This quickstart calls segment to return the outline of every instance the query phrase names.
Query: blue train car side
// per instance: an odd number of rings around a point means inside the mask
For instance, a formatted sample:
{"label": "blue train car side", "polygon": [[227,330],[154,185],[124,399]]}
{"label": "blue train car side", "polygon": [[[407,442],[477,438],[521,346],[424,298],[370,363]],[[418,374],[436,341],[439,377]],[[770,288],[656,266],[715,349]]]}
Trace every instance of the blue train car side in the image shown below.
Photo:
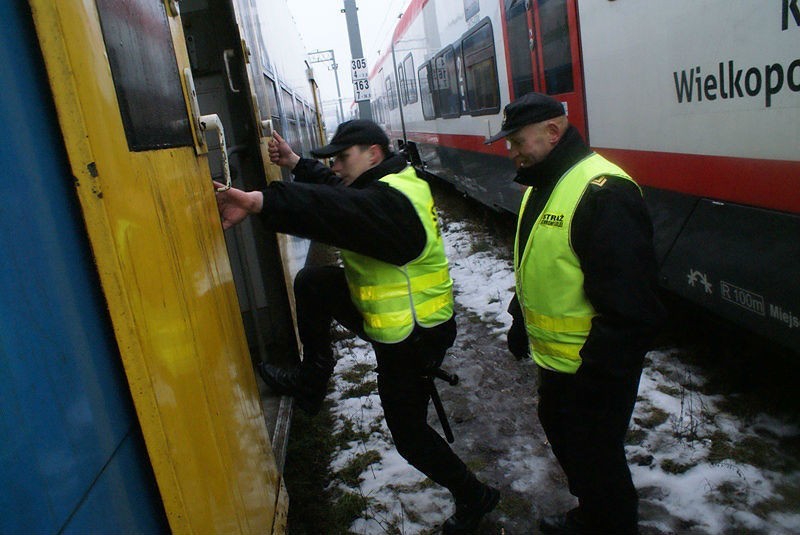
{"label": "blue train car side", "polygon": [[9,126],[0,149],[0,161],[6,181],[0,228],[2,300],[0,323],[0,433],[0,533],[166,532],[168,528],[123,371],[77,201],[29,8],[18,1],[0,4],[0,17],[5,27],[0,40],[4,68],[0,74],[3,93],[0,103],[0,121]]}

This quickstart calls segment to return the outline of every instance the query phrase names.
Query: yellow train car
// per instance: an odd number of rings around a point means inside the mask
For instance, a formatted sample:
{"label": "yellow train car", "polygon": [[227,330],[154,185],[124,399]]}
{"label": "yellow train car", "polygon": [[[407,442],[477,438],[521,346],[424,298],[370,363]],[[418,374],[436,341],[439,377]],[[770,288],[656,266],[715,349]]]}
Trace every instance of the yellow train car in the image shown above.
{"label": "yellow train car", "polygon": [[141,532],[170,530],[176,533],[283,533],[289,501],[281,477],[291,406],[287,400],[270,399],[260,392],[253,365],[262,360],[280,363],[299,358],[290,280],[304,260],[307,244],[265,231],[255,219],[223,234],[211,178],[250,190],[281,178],[281,171],[270,163],[265,149],[275,127],[302,153],[319,144],[323,134],[316,89],[308,74],[295,30],[283,47],[269,48],[268,28],[286,30],[289,17],[285,2],[240,0],[34,0],[4,4],[2,18],[13,30],[3,38],[3,49],[15,60],[3,77],[2,120],[16,121],[15,135],[2,154],[3,167],[23,184],[13,190],[2,219],[9,223],[23,209],[36,223],[2,226],[4,306],[0,344],[2,427],[6,438],[1,457],[0,532]]}

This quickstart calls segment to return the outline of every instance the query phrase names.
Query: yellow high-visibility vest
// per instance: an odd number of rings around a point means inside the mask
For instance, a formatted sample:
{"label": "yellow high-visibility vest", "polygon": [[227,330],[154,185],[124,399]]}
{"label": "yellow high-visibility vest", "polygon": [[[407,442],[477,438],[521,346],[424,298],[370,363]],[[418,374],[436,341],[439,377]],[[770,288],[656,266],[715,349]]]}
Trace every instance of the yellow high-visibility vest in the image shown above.
{"label": "yellow high-visibility vest", "polygon": [[453,314],[453,302],[452,283],[429,184],[417,177],[414,167],[409,166],[399,173],[387,175],[379,180],[403,193],[412,203],[424,227],[426,235],[426,243],[421,255],[402,267],[349,251],[342,250],[342,258],[352,301],[363,316],[365,333],[375,340],[384,343],[397,343],[408,337],[416,324],[426,327],[433,327],[450,319]]}
{"label": "yellow high-visibility vest", "polygon": [[[583,289],[584,277],[579,260],[572,247],[571,238],[571,227],[576,209],[584,193],[593,181],[601,187],[606,176],[614,176],[633,181],[621,168],[597,154],[591,154],[576,164],[560,178],[532,229],[520,257],[519,235],[515,241],[516,291],[524,316],[531,354],[536,363],[544,368],[564,373],[575,374],[581,364],[580,351],[588,336],[595,312]],[[517,228],[518,236],[525,208],[531,192],[530,187],[523,197]]]}

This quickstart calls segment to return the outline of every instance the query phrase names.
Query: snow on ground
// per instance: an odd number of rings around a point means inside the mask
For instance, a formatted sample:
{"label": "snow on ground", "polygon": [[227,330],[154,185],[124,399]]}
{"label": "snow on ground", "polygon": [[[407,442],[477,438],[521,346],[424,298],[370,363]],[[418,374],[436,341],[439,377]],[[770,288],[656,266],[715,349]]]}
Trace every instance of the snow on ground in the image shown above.
{"label": "snow on ground", "polygon": [[[669,349],[649,352],[626,451],[641,499],[641,527],[643,533],[799,533],[800,525],[798,506],[800,472],[785,469],[798,466],[781,458],[781,441],[799,439],[800,428],[764,414],[739,419],[722,409],[725,399],[704,393],[702,372],[680,363]],[[536,418],[536,367],[530,362],[516,362],[505,349],[505,332],[512,320],[505,311],[514,281],[507,247],[486,246],[492,239],[461,221],[449,221],[445,213],[442,219],[459,315],[459,337],[443,367],[460,375],[460,386],[438,385],[456,437],[453,448],[482,479],[499,488],[503,497],[497,509],[483,522],[480,533],[535,533],[537,516],[563,511],[575,505]],[[335,453],[331,468],[343,490],[366,497],[370,504],[364,518],[357,519],[350,528],[353,533],[432,533],[454,509],[449,494],[409,466],[394,450],[377,394],[374,358],[369,345],[353,337],[338,341],[339,360],[335,373],[335,389],[330,395],[338,433],[349,432],[354,439]],[[440,430],[434,409],[430,409],[430,423]]]}

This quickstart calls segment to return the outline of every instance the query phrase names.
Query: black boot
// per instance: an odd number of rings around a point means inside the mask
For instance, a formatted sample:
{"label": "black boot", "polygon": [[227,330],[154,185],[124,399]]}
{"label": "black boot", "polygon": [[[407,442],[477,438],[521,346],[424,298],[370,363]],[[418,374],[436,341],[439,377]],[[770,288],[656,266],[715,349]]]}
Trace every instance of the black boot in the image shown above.
{"label": "black boot", "polygon": [[471,533],[475,530],[484,516],[493,510],[498,503],[500,495],[498,490],[484,484],[480,484],[479,491],[470,499],[456,499],[456,513],[446,520],[442,528],[442,533],[446,535],[464,534]]}
{"label": "black boot", "polygon": [[259,368],[260,375],[267,385],[278,394],[292,396],[303,411],[313,416],[320,411],[326,394],[327,384],[333,370],[333,359],[306,357],[300,367],[287,370],[262,362]]}

